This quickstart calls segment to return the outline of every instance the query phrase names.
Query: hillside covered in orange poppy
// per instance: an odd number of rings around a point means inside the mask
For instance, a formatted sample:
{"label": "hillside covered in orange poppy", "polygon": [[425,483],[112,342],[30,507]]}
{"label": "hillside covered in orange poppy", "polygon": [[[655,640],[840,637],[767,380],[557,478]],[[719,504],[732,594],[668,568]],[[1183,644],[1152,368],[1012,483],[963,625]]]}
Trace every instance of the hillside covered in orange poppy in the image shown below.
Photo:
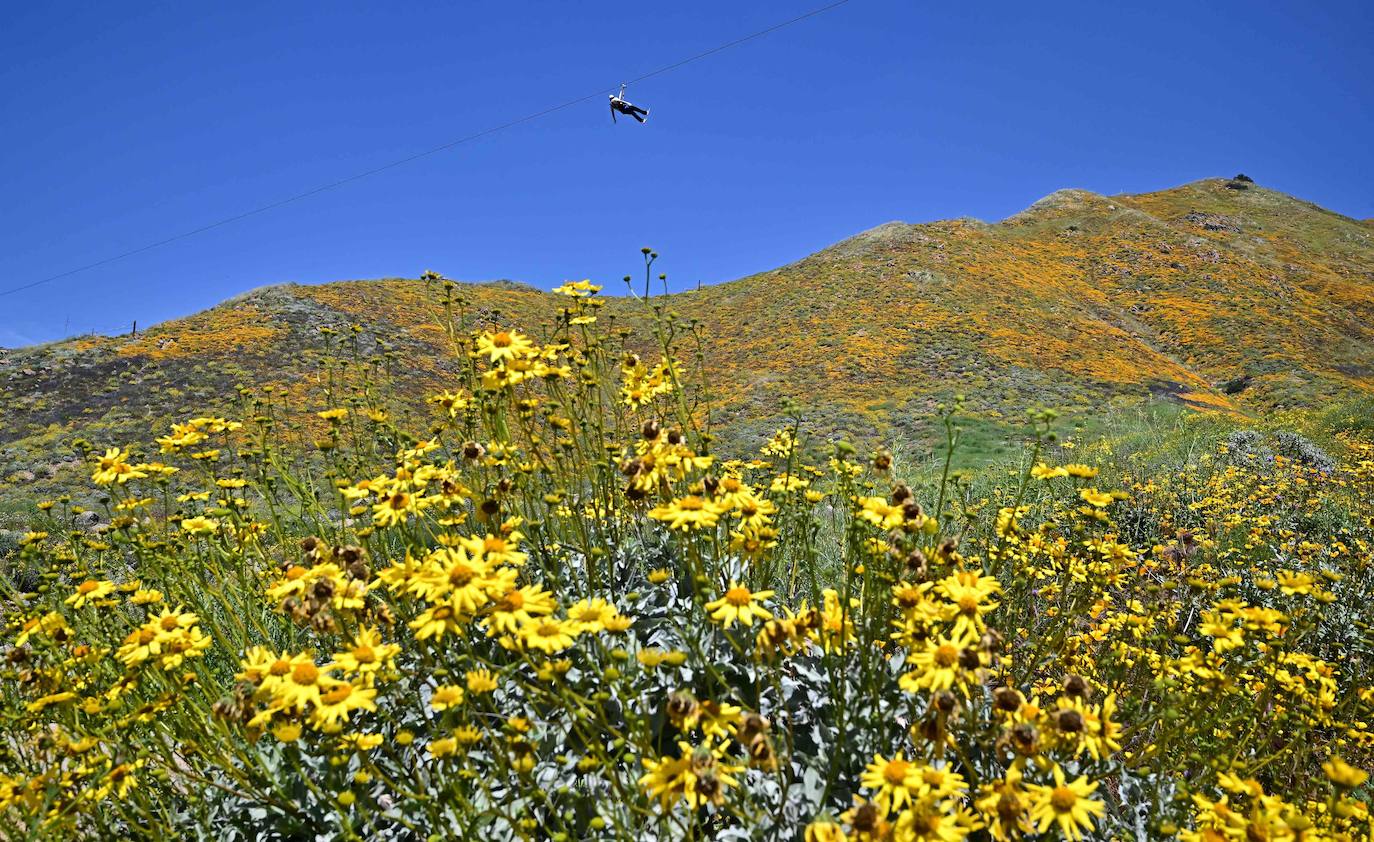
{"label": "hillside covered in orange poppy", "polygon": [[[756,447],[794,407],[815,437],[927,442],[935,435],[934,408],[962,394],[967,415],[994,431],[1013,430],[1030,407],[1053,407],[1082,419],[1147,402],[1244,419],[1259,419],[1279,409],[1313,408],[1374,392],[1374,226],[1244,180],[1209,179],[1158,192],[1108,197],[1080,190],[1059,190],[999,223],[962,219],[919,224],[887,223],[772,271],[651,300],[697,334],[713,432],[728,446]],[[431,277],[263,287],[201,313],[125,337],[86,336],[0,354],[0,489],[45,489],[78,465],[71,443],[81,438],[101,448],[145,440],[175,421],[219,407],[227,416],[268,410],[304,419],[331,405],[331,392],[343,379],[374,382],[402,396],[397,413],[416,412],[461,364],[447,348],[444,283]],[[469,324],[544,336],[567,300],[519,283],[458,284],[451,294]],[[648,349],[646,307],[614,279],[591,279],[606,286],[598,319],[620,328],[628,347]]]}

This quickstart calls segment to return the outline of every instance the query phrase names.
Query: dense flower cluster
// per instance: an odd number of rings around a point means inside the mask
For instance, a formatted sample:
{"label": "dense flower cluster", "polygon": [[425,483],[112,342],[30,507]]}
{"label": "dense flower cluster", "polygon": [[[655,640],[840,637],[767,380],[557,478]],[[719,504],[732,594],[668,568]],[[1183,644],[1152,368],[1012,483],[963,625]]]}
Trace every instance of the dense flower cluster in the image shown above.
{"label": "dense flower cluster", "polygon": [[1357,840],[1371,834],[1366,770],[1374,759],[1369,608],[1374,448],[1352,438],[1338,467],[1236,457],[1224,448],[1172,471],[1135,477],[1069,461],[1040,415],[1030,453],[1012,481],[977,484],[964,475],[903,476],[885,451],[865,461],[845,442],[808,444],[797,425],[780,431],[750,460],[712,454],[702,394],[675,344],[682,327],[660,310],[652,338],[596,333],[597,286],[581,281],[560,287],[569,304],[543,339],[495,323],[450,324],[461,372],[432,401],[435,417],[421,437],[390,420],[405,414],[363,383],[309,418],[315,453],[303,454],[263,400],[245,396],[243,421],[195,417],[156,440],[173,465],[141,461],[130,447],[92,453],[93,481],[106,495],[110,526],[97,533],[66,528],[69,499],[43,505],[6,586],[0,797],[0,836],[337,838],[962,840],[995,839]]}

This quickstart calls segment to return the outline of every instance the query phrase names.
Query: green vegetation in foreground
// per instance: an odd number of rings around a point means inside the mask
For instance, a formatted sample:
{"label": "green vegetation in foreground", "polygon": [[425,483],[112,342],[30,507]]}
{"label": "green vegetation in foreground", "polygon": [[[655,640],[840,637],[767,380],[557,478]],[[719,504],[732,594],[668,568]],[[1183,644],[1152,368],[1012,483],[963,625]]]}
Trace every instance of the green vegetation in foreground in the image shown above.
{"label": "green vegetation in foreground", "polygon": [[436,323],[450,349],[423,425],[386,364],[372,364],[353,334],[324,329],[320,412],[302,421],[289,389],[240,390],[232,418],[190,411],[155,441],[80,448],[100,497],[92,524],[67,496],[41,502],[6,563],[4,665],[0,670],[0,835],[5,838],[432,839],[683,839],[926,840],[999,839],[1357,840],[1371,837],[1368,772],[1374,762],[1370,586],[1374,586],[1374,445],[1357,406],[1315,416],[1312,436],[1235,429],[1200,414],[1120,413],[1059,438],[1055,412],[1032,411],[1017,459],[998,459],[999,428],[963,421],[960,401],[924,416],[955,448],[930,455],[811,440],[796,413],[749,458],[721,458],[703,428],[710,375],[691,363],[697,338],[657,300],[640,301],[651,342],[609,330],[595,286],[568,283],[558,325],[537,342],[467,313],[450,294]]}

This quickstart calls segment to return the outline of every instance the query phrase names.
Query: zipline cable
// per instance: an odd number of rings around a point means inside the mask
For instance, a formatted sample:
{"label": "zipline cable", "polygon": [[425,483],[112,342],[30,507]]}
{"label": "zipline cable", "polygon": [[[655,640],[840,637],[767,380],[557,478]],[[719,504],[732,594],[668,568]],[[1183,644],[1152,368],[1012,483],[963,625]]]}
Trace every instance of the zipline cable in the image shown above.
{"label": "zipline cable", "polygon": [[[391,162],[219,220],[121,253],[41,279],[0,291],[0,297],[8,296],[106,265],[261,214],[437,154],[490,135],[571,107],[604,95],[615,87],[596,91],[399,159]],[[844,5],[851,0],[837,0],[829,4],[628,80],[627,84],[637,83],[671,71]]]}

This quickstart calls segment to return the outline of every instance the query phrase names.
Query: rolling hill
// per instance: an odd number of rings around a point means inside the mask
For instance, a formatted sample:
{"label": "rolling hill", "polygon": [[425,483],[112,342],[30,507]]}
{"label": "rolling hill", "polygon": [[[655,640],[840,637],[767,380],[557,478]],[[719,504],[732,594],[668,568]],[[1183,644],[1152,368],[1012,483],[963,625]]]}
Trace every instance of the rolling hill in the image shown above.
{"label": "rolling hill", "polygon": [[[993,435],[1019,421],[1028,406],[1052,406],[1090,417],[1108,407],[1155,400],[1202,412],[1255,417],[1281,408],[1312,407],[1374,390],[1374,227],[1245,180],[1209,179],[1158,192],[1108,197],[1080,190],[1060,190],[999,223],[962,219],[921,224],[887,223],[779,269],[667,297],[667,308],[699,326],[718,432],[726,443],[754,444],[778,422],[785,397],[796,401],[816,434],[920,440],[928,435],[931,409],[956,394],[968,395],[967,411]],[[79,437],[101,446],[147,441],[172,421],[209,411],[238,414],[239,386],[303,413],[326,408],[325,342],[340,344],[368,370],[417,398],[442,385],[453,364],[439,320],[442,287],[431,280],[387,279],[262,288],[195,315],[159,325],[136,336],[85,336],[36,347],[0,351],[0,491],[11,501],[47,491],[77,465],[70,443]],[[515,325],[537,335],[552,320],[563,300],[519,283],[460,284],[465,309],[483,322]],[[644,321],[641,301],[608,298],[601,316],[634,332]]]}

